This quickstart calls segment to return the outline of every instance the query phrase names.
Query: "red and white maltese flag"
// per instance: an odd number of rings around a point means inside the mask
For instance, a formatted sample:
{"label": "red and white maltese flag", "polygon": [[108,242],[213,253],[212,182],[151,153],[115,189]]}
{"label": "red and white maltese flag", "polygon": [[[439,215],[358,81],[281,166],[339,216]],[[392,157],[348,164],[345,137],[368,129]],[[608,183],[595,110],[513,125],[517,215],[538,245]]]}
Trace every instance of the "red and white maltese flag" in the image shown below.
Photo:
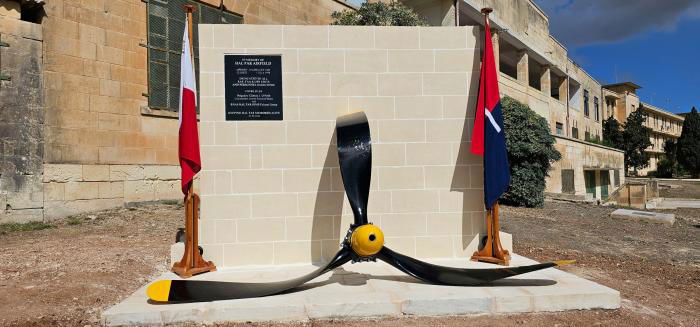
{"label": "red and white maltese flag", "polygon": [[196,83],[194,66],[188,34],[188,23],[186,17],[182,46],[181,63],[180,86],[179,123],[179,158],[181,169],[181,179],[182,191],[186,195],[196,173],[200,171],[201,165],[199,142],[196,112]]}

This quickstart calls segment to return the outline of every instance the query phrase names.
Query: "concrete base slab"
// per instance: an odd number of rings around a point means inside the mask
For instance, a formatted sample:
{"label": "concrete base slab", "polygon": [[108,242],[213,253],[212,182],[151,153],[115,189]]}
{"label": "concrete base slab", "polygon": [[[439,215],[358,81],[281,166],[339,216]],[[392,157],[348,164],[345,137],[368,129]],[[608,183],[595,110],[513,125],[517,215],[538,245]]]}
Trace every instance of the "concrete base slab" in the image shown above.
{"label": "concrete base slab", "polygon": [[[601,308],[606,309],[620,308],[620,295],[617,291],[554,268],[547,269],[506,279],[482,287],[459,287],[431,285],[420,282],[381,262],[371,263],[348,264],[316,279],[289,293],[267,297],[199,303],[160,305],[150,304],[146,302],[145,286],[120,303],[103,312],[104,323],[111,326],[124,325],[162,324],[189,321],[208,323],[227,321],[303,321],[311,319],[376,317],[387,316],[421,315],[425,316],[554,311]],[[277,281],[296,277],[316,269],[311,265],[296,265],[227,270],[197,276],[192,279],[252,282]],[[428,260],[433,263],[457,267],[488,268],[494,265],[452,259],[448,260]],[[524,265],[536,263],[531,260],[517,255],[513,255],[512,265]],[[178,279],[176,275],[167,272],[158,279]]]}
{"label": "concrete base slab", "polygon": [[623,209],[617,209],[610,214],[612,218],[632,220],[641,221],[671,225],[673,225],[675,221],[675,214],[668,214],[653,212],[635,210]]}
{"label": "concrete base slab", "polygon": [[700,199],[693,199],[671,198],[660,198],[656,203],[656,209],[668,209],[689,208],[700,208]]}

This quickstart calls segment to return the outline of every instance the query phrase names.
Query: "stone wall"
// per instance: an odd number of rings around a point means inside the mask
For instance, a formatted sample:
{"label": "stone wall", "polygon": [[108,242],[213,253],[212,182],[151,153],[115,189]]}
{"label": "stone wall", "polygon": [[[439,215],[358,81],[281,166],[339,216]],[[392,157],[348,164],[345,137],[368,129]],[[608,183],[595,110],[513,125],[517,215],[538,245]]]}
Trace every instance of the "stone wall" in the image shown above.
{"label": "stone wall", "polygon": [[42,92],[42,34],[41,25],[20,20],[20,9],[19,2],[0,0],[0,43],[0,74],[3,78],[0,82],[0,223],[11,222],[42,221],[43,196],[41,178],[44,153],[44,100]]}
{"label": "stone wall", "polygon": [[[236,13],[244,17],[244,24],[267,24],[290,25],[327,25],[332,21],[330,15],[333,11],[352,10],[354,9],[344,1],[340,0],[298,0],[290,1],[268,0],[223,0],[226,10]],[[202,2],[210,4],[217,7],[221,4],[221,0],[201,0]]]}
{"label": "stone wall", "polygon": [[[145,2],[140,0],[85,1],[78,0],[47,1],[45,8],[47,16],[44,21],[46,62],[45,69],[47,113],[46,163],[54,163],[159,165],[166,164],[177,165],[177,119],[173,115],[151,116],[154,111],[142,110],[148,105],[144,94],[148,92],[147,53],[145,45],[147,36],[147,7]],[[351,8],[341,2],[330,0],[276,1],[224,0],[225,9],[242,15],[245,23],[306,24],[328,24],[331,11]],[[217,7],[222,3],[218,0],[202,0]]]}
{"label": "stone wall", "polygon": [[91,165],[69,164],[45,164],[43,178],[44,186],[44,200],[45,216],[47,220],[60,218],[83,212],[102,210],[131,204],[164,200],[181,199],[182,195],[180,187],[180,171],[178,166],[160,165]]}
{"label": "stone wall", "polygon": [[137,0],[91,1],[65,0],[61,1],[48,1],[45,6],[46,16],[43,23],[45,38],[45,84],[47,109],[45,163],[107,164],[177,164],[177,121],[173,119],[143,116],[140,109],[148,104],[143,94],[147,92],[147,51],[141,44],[145,42],[147,30],[146,3]]}
{"label": "stone wall", "polygon": [[[200,25],[201,82],[202,202],[201,238],[207,258],[221,267],[293,263],[323,260],[334,254],[352,219],[339,172],[334,132],[336,116],[363,109],[369,117],[373,143],[373,171],[368,213],[371,220],[384,230],[388,247],[415,257],[468,257],[476,248],[480,234],[484,232],[482,161],[468,153],[479,66],[478,27],[403,27],[275,26],[234,25],[216,28],[217,38],[212,37],[213,26]],[[284,102],[284,121],[224,121],[223,64],[224,53],[259,53],[282,54]]]}

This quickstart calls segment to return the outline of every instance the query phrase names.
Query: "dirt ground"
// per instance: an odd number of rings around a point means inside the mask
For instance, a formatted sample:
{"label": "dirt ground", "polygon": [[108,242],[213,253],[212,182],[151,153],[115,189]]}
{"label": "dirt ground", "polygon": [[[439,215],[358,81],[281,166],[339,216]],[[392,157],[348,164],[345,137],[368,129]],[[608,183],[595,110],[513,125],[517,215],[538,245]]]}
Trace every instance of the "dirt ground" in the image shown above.
{"label": "dirt ground", "polygon": [[[672,227],[609,219],[611,208],[569,203],[547,202],[543,209],[502,207],[502,230],[514,234],[515,252],[537,260],[576,259],[578,264],[561,268],[621,291],[622,309],[488,316],[397,318],[370,320],[327,320],[287,324],[283,326],[427,326],[626,326],[700,326],[700,210],[686,209],[673,210],[678,222]],[[62,222],[54,228],[44,230],[0,233],[0,326],[99,326],[101,312],[167,269],[168,245],[173,241],[176,228],[182,224],[182,206],[161,204],[134,208],[117,209],[77,216]],[[224,326],[273,326],[273,324],[225,324]]]}
{"label": "dirt ground", "polygon": [[700,182],[684,182],[682,183],[674,181],[663,181],[659,183],[660,188],[659,193],[659,197],[672,198],[700,198],[699,193],[700,195]]}

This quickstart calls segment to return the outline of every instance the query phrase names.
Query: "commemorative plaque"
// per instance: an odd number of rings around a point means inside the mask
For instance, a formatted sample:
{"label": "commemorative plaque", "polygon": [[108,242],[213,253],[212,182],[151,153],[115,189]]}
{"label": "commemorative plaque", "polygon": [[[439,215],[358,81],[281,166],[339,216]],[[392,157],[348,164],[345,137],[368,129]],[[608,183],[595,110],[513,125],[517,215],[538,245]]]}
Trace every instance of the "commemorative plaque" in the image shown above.
{"label": "commemorative plaque", "polygon": [[226,54],[224,58],[225,70],[225,99],[226,121],[254,120],[283,120],[282,78],[281,55],[260,55]]}

